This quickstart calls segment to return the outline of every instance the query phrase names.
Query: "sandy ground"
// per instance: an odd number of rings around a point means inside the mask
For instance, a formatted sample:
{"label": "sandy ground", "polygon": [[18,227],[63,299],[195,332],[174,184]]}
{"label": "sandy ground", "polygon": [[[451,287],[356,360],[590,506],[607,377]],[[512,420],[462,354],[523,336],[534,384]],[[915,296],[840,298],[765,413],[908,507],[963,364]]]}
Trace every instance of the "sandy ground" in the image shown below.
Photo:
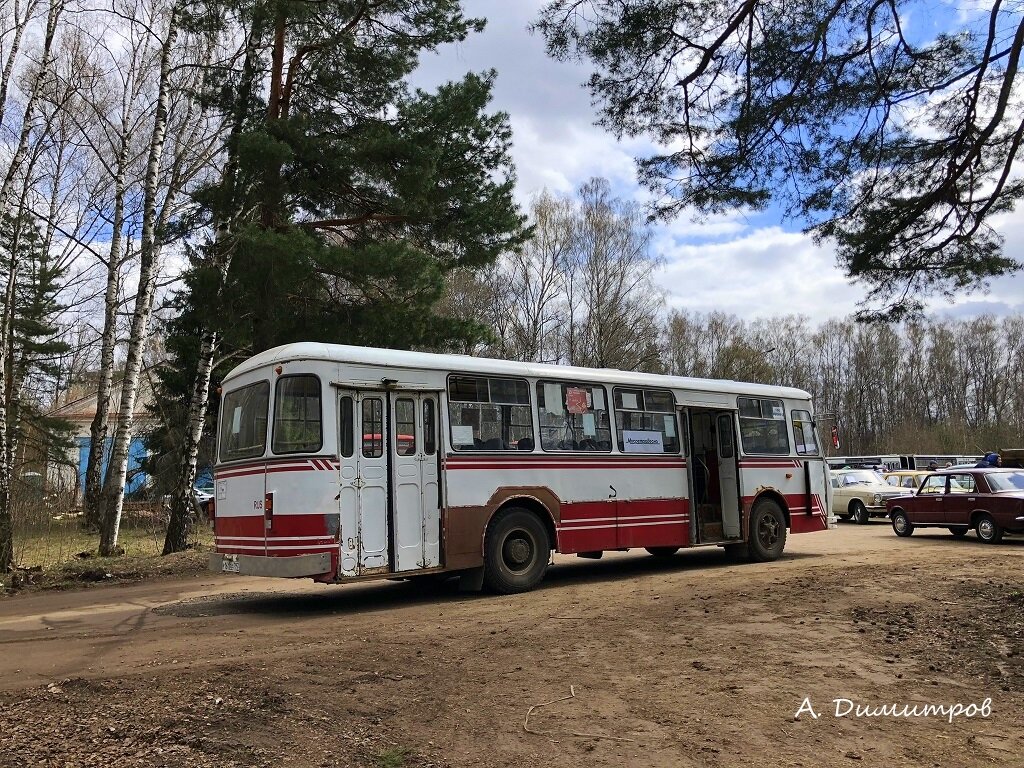
{"label": "sandy ground", "polygon": [[[865,526],[791,537],[783,560],[766,565],[730,564],[719,550],[688,551],[662,562],[639,552],[607,555],[600,562],[559,557],[539,591],[512,597],[461,595],[452,585],[439,588],[389,582],[339,587],[218,575],[60,593],[38,593],[0,600],[0,766],[408,766],[1013,766],[1024,763],[1024,540],[992,547],[931,531],[898,540],[883,521]],[[836,717],[834,698],[869,705],[977,704],[990,700],[989,717]],[[794,717],[806,697],[818,715]]]}

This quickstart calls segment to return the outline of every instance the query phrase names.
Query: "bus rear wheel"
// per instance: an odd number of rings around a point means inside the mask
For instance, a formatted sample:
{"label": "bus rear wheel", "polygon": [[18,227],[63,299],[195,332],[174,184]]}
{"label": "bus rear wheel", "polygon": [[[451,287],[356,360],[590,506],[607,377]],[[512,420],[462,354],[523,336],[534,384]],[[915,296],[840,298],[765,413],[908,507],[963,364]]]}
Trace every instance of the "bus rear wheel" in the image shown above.
{"label": "bus rear wheel", "polygon": [[763,562],[777,560],[782,554],[786,543],[787,531],[784,513],[778,503],[770,499],[762,499],[756,503],[751,513],[748,544],[750,559],[756,562]]}
{"label": "bus rear wheel", "polygon": [[531,590],[540,582],[546,570],[550,555],[550,547],[547,531],[537,515],[526,509],[515,507],[510,507],[498,513],[489,524],[485,541],[484,583],[493,591],[503,595]]}

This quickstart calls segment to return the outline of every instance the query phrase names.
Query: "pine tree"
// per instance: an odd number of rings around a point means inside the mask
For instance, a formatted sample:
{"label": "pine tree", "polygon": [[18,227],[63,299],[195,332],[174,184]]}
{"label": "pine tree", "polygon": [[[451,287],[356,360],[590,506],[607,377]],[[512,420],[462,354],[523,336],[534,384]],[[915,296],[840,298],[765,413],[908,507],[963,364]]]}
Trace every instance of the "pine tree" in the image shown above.
{"label": "pine tree", "polygon": [[[482,20],[464,18],[458,0],[335,0],[327,2],[281,0],[243,3],[233,7],[248,43],[244,65],[223,81],[223,110],[237,119],[226,142],[223,178],[198,196],[200,212],[215,234],[197,254],[173,333],[192,332],[200,371],[194,397],[206,398],[201,365],[218,348],[246,356],[292,340],[326,341],[402,348],[436,346],[484,334],[482,326],[436,311],[448,272],[487,265],[526,236],[525,222],[513,200],[514,175],[509,158],[511,135],[506,114],[486,112],[495,73],[471,74],[432,93],[410,89],[405,82],[421,55],[483,28]],[[165,552],[183,546],[187,487],[179,487]],[[203,333],[213,334],[216,341],[197,350]],[[183,470],[179,486],[191,475]]]}
{"label": "pine tree", "polygon": [[[9,353],[5,360],[3,400],[7,419],[6,441],[0,459],[13,479],[17,456],[28,445],[38,455],[44,456],[48,463],[65,461],[72,443],[70,423],[46,415],[47,404],[42,394],[60,373],[59,358],[70,348],[61,338],[62,327],[56,322],[63,307],[58,301],[66,270],[56,263],[48,251],[39,227],[26,212],[17,216],[5,215],[0,220],[0,284],[5,284],[13,272],[13,293],[6,345]],[[11,564],[13,555],[13,534],[9,503],[0,508],[0,573]],[[15,481],[11,486],[12,496],[19,488]]]}
{"label": "pine tree", "polygon": [[947,3],[930,0],[547,0],[536,25],[553,56],[589,60],[595,69],[588,83],[604,125],[619,135],[647,135],[660,144],[656,153],[639,161],[639,179],[655,192],[657,212],[663,216],[774,206],[805,224],[809,232],[836,245],[840,266],[868,290],[865,318],[898,318],[922,312],[923,298],[936,292],[947,296],[1024,267],[1019,255],[1005,252],[992,218],[1010,211],[1024,195],[1024,180],[1014,171],[1024,137],[1024,110],[1020,98],[1020,63],[1024,47],[1024,14],[1020,3],[980,2],[953,11]]}

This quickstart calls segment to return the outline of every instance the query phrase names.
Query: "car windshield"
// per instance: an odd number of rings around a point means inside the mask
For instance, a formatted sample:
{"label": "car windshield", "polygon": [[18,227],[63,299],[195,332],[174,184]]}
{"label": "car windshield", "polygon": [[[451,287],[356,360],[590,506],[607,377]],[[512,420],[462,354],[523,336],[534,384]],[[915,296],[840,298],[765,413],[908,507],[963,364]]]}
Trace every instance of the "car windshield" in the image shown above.
{"label": "car windshield", "polygon": [[1024,471],[1009,472],[987,473],[986,478],[991,488],[994,492],[1009,491],[1017,491],[1024,490]]}
{"label": "car windshield", "polygon": [[875,472],[868,470],[845,472],[842,476],[842,485],[865,484],[877,484],[882,483],[881,477]]}

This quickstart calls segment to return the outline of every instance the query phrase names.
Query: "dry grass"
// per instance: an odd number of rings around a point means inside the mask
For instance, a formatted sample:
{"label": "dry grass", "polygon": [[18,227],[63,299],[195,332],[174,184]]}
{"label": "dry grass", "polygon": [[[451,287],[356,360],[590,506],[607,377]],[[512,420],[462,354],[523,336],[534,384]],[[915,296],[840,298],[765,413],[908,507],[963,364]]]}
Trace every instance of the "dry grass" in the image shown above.
{"label": "dry grass", "polygon": [[209,526],[201,525],[193,527],[188,551],[165,557],[161,556],[166,528],[166,514],[159,504],[127,505],[119,533],[118,543],[125,550],[123,555],[104,558],[98,556],[99,534],[84,527],[79,513],[70,497],[54,497],[31,504],[19,503],[14,508],[14,557],[17,570],[4,578],[3,585],[10,586],[13,580],[24,587],[67,588],[87,582],[138,580],[160,575],[176,575],[202,571],[206,566],[206,552],[212,548],[213,536]]}

